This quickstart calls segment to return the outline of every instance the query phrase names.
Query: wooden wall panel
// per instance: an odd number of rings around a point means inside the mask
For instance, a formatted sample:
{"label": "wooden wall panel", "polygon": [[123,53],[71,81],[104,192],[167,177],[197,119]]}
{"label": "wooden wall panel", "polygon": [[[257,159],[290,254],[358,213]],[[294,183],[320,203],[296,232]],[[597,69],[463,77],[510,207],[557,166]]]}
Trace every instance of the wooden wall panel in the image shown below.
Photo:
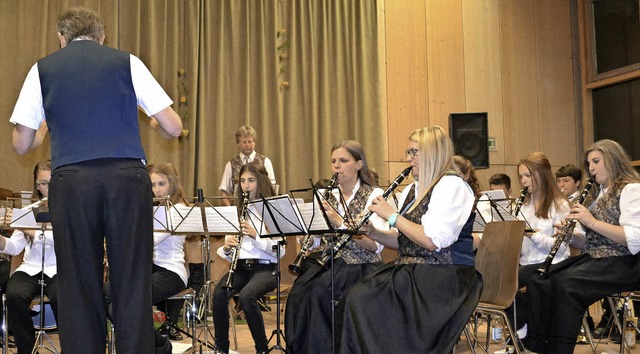
{"label": "wooden wall panel", "polygon": [[426,1],[427,7],[427,64],[429,91],[429,124],[436,124],[448,128],[448,117],[451,112],[465,112],[465,85],[463,51],[462,9],[461,0],[448,0],[446,1]]}
{"label": "wooden wall panel", "polygon": [[[388,109],[389,129],[390,142],[405,141],[409,133],[417,126],[427,124],[428,112],[424,110],[428,102],[426,41],[425,8],[423,1],[400,0],[386,2],[386,33],[387,82],[389,95],[387,105]],[[390,150],[391,158],[394,158],[394,151]]]}
{"label": "wooden wall panel", "polygon": [[571,27],[570,19],[570,6],[568,2],[559,3],[554,0],[535,1],[536,36],[538,65],[538,83],[540,134],[541,150],[547,155],[553,165],[562,165],[569,163],[576,163],[576,151],[577,147],[576,130],[576,119],[575,106],[572,61]]}
{"label": "wooden wall panel", "polygon": [[[473,0],[462,0],[462,16],[464,35],[464,67],[466,111],[471,112],[488,112],[488,126],[489,136],[496,138],[497,149],[490,152],[490,166],[496,166],[504,163],[505,147],[504,133],[503,129],[504,119],[502,104],[503,95],[502,84],[499,14],[498,0],[477,1]],[[504,171],[496,169],[495,173]]]}
{"label": "wooden wall panel", "polygon": [[505,163],[515,163],[523,156],[529,153],[540,149],[540,123],[538,113],[539,102],[537,85],[538,73],[536,54],[536,30],[534,18],[534,0],[527,0],[513,1],[500,1],[501,38],[503,71],[502,72],[504,96],[503,96],[505,120]]}
{"label": "wooden wall panel", "polygon": [[381,74],[386,77],[387,88],[388,148],[388,160],[397,161],[388,164],[389,168],[388,175],[390,179],[394,178],[406,164],[402,162],[409,134],[416,128],[428,125],[428,100],[429,94],[427,82],[427,54],[425,1],[421,0],[394,0],[384,2],[385,24],[386,73]]}

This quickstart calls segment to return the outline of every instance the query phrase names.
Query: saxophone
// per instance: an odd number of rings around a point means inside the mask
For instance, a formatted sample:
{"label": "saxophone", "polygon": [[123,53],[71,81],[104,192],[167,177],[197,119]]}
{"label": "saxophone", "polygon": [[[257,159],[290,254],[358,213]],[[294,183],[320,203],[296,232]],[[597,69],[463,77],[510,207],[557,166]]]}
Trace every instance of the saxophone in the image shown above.
{"label": "saxophone", "polygon": [[[319,261],[320,265],[324,267],[331,257],[332,255],[336,255],[341,249],[345,247],[347,243],[351,240],[352,234],[351,232],[340,237],[339,241],[335,243],[333,248],[333,252],[327,252]],[[386,199],[410,173],[413,167],[410,166],[403,170],[400,175],[396,177],[396,178],[387,189],[383,192],[382,197]],[[367,210],[367,212],[356,225],[349,229],[354,232],[352,233],[356,233],[363,225],[367,223],[368,219],[372,216],[373,212]]]}
{"label": "saxophone", "polygon": [[[302,243],[302,246],[294,261],[288,267],[289,272],[293,275],[297,276],[301,273],[302,267],[302,263],[306,257],[307,253],[312,246],[314,242],[314,236],[310,235],[306,235]],[[338,175],[336,172],[332,177],[324,192],[324,198],[328,199],[331,193],[331,190],[336,186],[337,182]]]}
{"label": "saxophone", "polygon": [[[230,267],[228,275],[225,284],[221,287],[229,291],[233,289],[233,279],[239,257],[241,247],[243,238],[242,231],[240,231],[238,242],[236,246],[231,249],[231,256]],[[249,199],[249,192],[245,191],[242,195],[243,201],[241,212],[239,216],[240,223],[245,222]]]}
{"label": "saxophone", "polygon": [[[571,236],[577,222],[575,219],[570,219],[564,226],[561,232],[556,237],[549,254],[541,266],[537,271],[541,276],[545,277],[548,275],[549,269],[556,254],[562,244],[570,234]],[[587,180],[584,188],[576,202],[583,205],[586,199],[595,180],[593,176]]]}

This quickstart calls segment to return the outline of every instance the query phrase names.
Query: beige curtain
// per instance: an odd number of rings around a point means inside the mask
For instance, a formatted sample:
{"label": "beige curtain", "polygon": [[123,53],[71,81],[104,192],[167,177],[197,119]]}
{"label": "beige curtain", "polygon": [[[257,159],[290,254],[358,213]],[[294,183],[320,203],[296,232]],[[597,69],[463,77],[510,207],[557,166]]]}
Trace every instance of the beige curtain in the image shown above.
{"label": "beige curtain", "polygon": [[369,0],[183,0],[88,0],[82,1],[0,0],[0,43],[5,50],[1,65],[0,110],[5,120],[0,149],[0,162],[13,168],[0,170],[0,186],[17,190],[30,185],[32,165],[39,159],[49,157],[48,145],[24,157],[16,157],[10,145],[11,124],[7,123],[26,73],[34,62],[58,48],[55,32],[55,18],[64,8],[79,4],[99,11],[107,27],[107,45],[131,52],[140,57],[175,101],[174,107],[184,118],[189,135],[178,140],[164,141],[149,130],[146,116],[140,118],[142,140],[150,163],[170,161],[178,168],[188,194],[195,193],[195,187],[203,188],[206,196],[217,195],[224,164],[237,153],[234,135],[239,125],[250,124],[258,131],[257,150],[272,158],[281,191],[307,186],[309,178],[316,179],[330,176],[330,147],[344,139],[356,139],[363,143],[371,166],[383,173],[384,136],[380,108],[378,63],[376,2]]}

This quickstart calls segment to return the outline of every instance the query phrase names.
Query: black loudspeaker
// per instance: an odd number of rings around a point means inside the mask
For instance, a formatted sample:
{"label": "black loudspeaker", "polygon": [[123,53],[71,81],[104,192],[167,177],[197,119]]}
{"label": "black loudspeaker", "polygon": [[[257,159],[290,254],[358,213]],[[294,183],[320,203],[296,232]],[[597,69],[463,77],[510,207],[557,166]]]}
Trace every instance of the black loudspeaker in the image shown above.
{"label": "black loudspeaker", "polygon": [[486,111],[477,113],[451,113],[449,117],[449,133],[454,145],[455,153],[465,157],[470,160],[476,169],[480,169],[489,168],[488,137],[488,120]]}

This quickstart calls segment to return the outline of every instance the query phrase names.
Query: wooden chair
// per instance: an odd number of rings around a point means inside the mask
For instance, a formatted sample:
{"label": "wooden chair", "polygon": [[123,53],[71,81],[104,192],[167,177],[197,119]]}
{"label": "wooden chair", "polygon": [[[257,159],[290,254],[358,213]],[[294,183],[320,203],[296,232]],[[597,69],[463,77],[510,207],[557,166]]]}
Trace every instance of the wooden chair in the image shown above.
{"label": "wooden chair", "polygon": [[[520,254],[525,226],[525,222],[518,220],[491,222],[486,225],[478,250],[476,258],[476,268],[483,278],[483,287],[480,299],[474,314],[474,319],[479,314],[488,315],[486,347],[479,346],[486,354],[489,349],[489,338],[491,317],[496,316],[501,317],[513,342],[516,353],[520,353],[521,346],[513,328],[508,320],[505,310],[513,303],[518,287],[518,271]],[[476,331],[470,333],[469,329],[465,327],[465,333],[471,351],[475,354],[475,345],[477,341]],[[475,343],[471,342],[470,336],[474,337]]]}

